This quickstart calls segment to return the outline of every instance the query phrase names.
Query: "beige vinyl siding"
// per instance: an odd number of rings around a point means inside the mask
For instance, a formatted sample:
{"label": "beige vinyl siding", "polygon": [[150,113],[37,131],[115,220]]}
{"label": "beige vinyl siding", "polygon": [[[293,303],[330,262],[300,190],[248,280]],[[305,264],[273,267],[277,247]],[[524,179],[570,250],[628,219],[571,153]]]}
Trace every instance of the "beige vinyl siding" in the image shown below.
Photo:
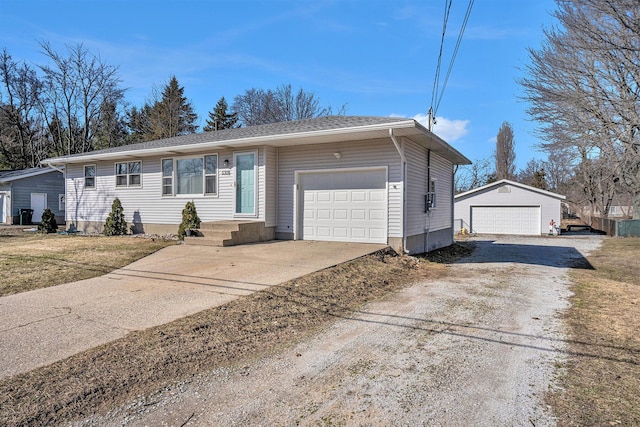
{"label": "beige vinyl siding", "polygon": [[453,195],[453,166],[451,162],[432,152],[431,157],[431,178],[437,180],[437,196],[438,200],[437,207],[431,211],[430,226],[430,231],[435,231],[452,227]]}
{"label": "beige vinyl siding", "polygon": [[[96,189],[84,189],[83,164],[67,164],[67,203],[66,220],[71,222],[82,221],[105,221],[110,211],[113,200],[117,197],[122,201],[126,220],[133,223],[134,212],[138,221],[150,224],[179,224],[181,220],[181,213],[187,201],[194,201],[201,221],[212,221],[233,219],[235,195],[233,160],[233,150],[209,151],[186,156],[172,156],[168,155],[126,159],[142,161],[142,182],[140,187],[123,188],[115,186],[115,176],[114,161],[91,163],[97,165]],[[213,154],[218,154],[218,195],[186,195],[162,196],[161,160],[169,158],[193,157]],[[263,219],[264,205],[264,149],[252,148],[241,151],[258,150],[258,192],[259,196],[258,207],[258,219]],[[229,159],[229,167],[224,169],[223,162]],[[230,171],[229,176],[221,173],[226,170]]]}
{"label": "beige vinyl siding", "polygon": [[452,164],[435,153],[431,153],[431,165],[430,178],[436,181],[437,205],[427,215],[424,211],[425,205],[424,197],[428,191],[427,150],[414,142],[405,140],[403,144],[408,165],[407,170],[408,183],[407,194],[407,236],[422,234],[425,230],[434,231],[451,228],[452,198]]}
{"label": "beige vinyl siding", "polygon": [[[295,199],[295,171],[332,170],[374,167],[388,167],[388,236],[393,237],[402,237],[402,185],[400,172],[401,162],[399,155],[390,139],[359,141],[350,143],[294,146],[278,148],[278,220],[276,232],[283,233],[294,233]],[[340,153],[340,159],[335,158],[334,153]]]}
{"label": "beige vinyl siding", "polygon": [[428,190],[427,183],[427,150],[412,141],[403,140],[403,146],[407,163],[407,236],[409,236],[423,233],[426,226],[426,216],[424,212],[424,197]]}
{"label": "beige vinyl siding", "polygon": [[273,147],[266,146],[264,147],[265,167],[265,189],[264,194],[265,208],[264,210],[265,226],[269,227],[273,227],[277,225],[277,192],[278,194],[277,182],[278,178],[277,149]]}

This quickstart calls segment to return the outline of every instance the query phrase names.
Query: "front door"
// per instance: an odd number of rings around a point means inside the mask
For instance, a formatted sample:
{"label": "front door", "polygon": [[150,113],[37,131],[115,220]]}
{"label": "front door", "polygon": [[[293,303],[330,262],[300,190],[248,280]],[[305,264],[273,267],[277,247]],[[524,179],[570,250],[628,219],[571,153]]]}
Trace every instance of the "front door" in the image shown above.
{"label": "front door", "polygon": [[255,171],[256,157],[256,152],[250,152],[246,153],[234,153],[236,172],[235,182],[236,190],[235,196],[236,202],[236,214],[243,215],[255,215],[256,193],[256,175]]}
{"label": "front door", "polygon": [[32,223],[40,223],[42,219],[42,215],[47,206],[47,193],[31,193],[31,208],[33,211],[32,219]]}

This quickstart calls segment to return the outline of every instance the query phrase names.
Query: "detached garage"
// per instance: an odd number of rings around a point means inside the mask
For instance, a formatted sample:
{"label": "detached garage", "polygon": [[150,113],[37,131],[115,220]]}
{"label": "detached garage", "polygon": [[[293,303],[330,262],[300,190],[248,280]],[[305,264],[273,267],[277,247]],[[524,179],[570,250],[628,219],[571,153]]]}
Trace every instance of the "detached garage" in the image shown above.
{"label": "detached garage", "polygon": [[474,233],[487,234],[541,235],[547,233],[550,221],[560,222],[561,216],[561,203],[565,196],[508,180],[502,180],[455,196],[454,212],[456,232],[464,228]]}

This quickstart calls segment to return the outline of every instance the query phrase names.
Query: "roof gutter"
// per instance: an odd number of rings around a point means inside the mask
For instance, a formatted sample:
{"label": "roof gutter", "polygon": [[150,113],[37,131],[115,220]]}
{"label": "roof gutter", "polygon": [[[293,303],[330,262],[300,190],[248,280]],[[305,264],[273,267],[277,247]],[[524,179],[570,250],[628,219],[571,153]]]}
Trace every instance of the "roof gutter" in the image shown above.
{"label": "roof gutter", "polygon": [[401,173],[402,189],[403,211],[402,227],[403,251],[407,255],[409,252],[407,246],[406,227],[407,207],[405,178],[406,174],[406,157],[403,148],[398,141],[393,132],[393,128],[389,128],[389,135],[393,143],[401,158]]}
{"label": "roof gutter", "polygon": [[225,140],[191,143],[183,145],[154,147],[101,153],[88,152],[82,155],[74,155],[47,159],[42,163],[52,162],[57,164],[78,163],[89,160],[107,160],[129,156],[152,155],[174,151],[179,152],[194,152],[206,149],[230,146],[234,147],[260,145],[267,145],[274,141],[296,140],[322,137],[326,135],[348,135],[352,133],[378,131],[387,129],[391,126],[397,129],[414,127],[415,123],[413,119],[405,121],[339,128],[327,129],[279,134],[248,137]]}
{"label": "roof gutter", "polygon": [[54,163],[48,162],[45,160],[44,160],[40,162],[40,163],[52,168],[53,169],[59,172],[64,174],[64,169],[57,166]]}

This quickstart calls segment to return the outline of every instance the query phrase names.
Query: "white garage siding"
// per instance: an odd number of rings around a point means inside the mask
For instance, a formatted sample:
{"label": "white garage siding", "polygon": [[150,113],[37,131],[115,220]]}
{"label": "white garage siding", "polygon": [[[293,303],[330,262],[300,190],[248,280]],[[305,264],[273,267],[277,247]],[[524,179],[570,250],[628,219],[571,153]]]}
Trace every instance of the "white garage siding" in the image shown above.
{"label": "white garage siding", "polygon": [[[471,227],[471,232],[484,233],[513,234],[543,234],[547,232],[549,223],[552,219],[559,223],[561,218],[561,209],[560,204],[564,196],[508,180],[502,180],[455,196],[455,210],[454,217],[457,223],[467,228]],[[493,221],[493,225],[488,222]]]}
{"label": "white garage siding", "polygon": [[476,233],[487,234],[541,235],[540,224],[540,206],[485,206],[477,207],[475,206],[471,208],[471,224],[472,228]]}
{"label": "white garage siding", "polygon": [[297,238],[305,240],[336,241],[345,241],[367,243],[387,243],[387,168],[372,170],[355,170],[345,171],[341,170],[316,173],[299,173],[297,179],[299,190],[297,225],[298,229]]}
{"label": "white garage siding", "polygon": [[[400,157],[390,139],[367,141],[358,141],[346,144],[326,144],[282,147],[278,149],[278,224],[276,229],[277,237],[282,238],[294,238],[296,195],[295,178],[296,172],[302,172],[352,170],[358,168],[387,168],[388,179],[387,184],[387,198],[388,202],[387,219],[387,237],[402,237],[402,183],[400,179]],[[336,158],[335,153],[339,153],[340,158]]]}
{"label": "white garage siding", "polygon": [[435,153],[431,152],[431,165],[430,178],[436,182],[437,197],[440,203],[427,215],[424,211],[425,205],[424,196],[428,192],[427,181],[427,149],[409,141],[404,146],[408,163],[407,172],[407,235],[410,236],[424,233],[426,229],[433,231],[451,228],[452,207],[450,201],[452,190],[452,164]]}

